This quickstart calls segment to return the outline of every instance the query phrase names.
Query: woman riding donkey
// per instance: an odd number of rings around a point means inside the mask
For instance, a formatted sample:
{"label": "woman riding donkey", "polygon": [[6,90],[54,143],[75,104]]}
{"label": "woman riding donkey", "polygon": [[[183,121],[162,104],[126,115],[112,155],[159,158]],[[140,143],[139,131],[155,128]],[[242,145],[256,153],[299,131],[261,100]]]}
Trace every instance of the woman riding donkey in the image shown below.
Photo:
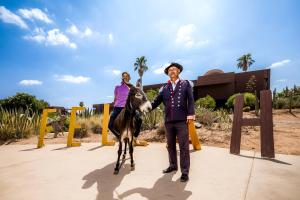
{"label": "woman riding donkey", "polygon": [[[129,82],[131,78],[130,79],[130,74],[127,72],[123,72],[122,75],[122,81],[120,85],[115,86],[114,95],[114,108],[112,114],[111,114],[108,127],[111,132],[118,138],[120,138],[120,133],[117,132],[114,127],[114,122],[117,117],[125,106],[128,95],[130,88],[131,84]],[[140,116],[139,112],[136,112],[135,117],[137,123],[135,132],[134,132],[133,136],[136,138],[137,138],[140,132],[141,127],[142,123],[142,120]],[[138,145],[139,141],[136,140],[135,141]]]}
{"label": "woman riding donkey", "polygon": [[[115,111],[119,113],[115,118],[114,111],[112,114],[113,121],[111,125],[110,124],[111,129],[118,139],[119,145],[118,153],[118,157],[114,171],[114,174],[118,174],[120,167],[122,165],[125,161],[127,145],[128,145],[129,149],[131,164],[131,170],[135,170],[135,164],[133,158],[133,148],[134,134],[136,137],[139,132],[141,124],[141,120],[137,113],[145,113],[150,111],[152,107],[145,94],[140,88],[134,86],[127,82],[126,84],[129,88],[128,94],[126,100],[124,107],[115,107]],[[120,166],[120,157],[122,153],[123,149],[123,143],[124,145],[124,151],[122,159],[122,162]]]}

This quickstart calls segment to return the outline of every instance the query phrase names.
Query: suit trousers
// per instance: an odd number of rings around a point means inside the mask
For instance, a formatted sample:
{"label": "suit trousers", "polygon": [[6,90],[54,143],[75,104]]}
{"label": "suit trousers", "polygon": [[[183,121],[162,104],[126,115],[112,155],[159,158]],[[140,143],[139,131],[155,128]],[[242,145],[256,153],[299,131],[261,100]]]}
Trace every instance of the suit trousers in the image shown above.
{"label": "suit trousers", "polygon": [[180,163],[181,173],[184,174],[188,175],[189,174],[190,162],[189,141],[188,124],[184,121],[176,121],[172,122],[173,121],[165,123],[166,130],[167,146],[169,157],[169,166],[173,168],[178,168],[177,161],[176,139],[176,135],[177,136],[179,145],[180,155]]}

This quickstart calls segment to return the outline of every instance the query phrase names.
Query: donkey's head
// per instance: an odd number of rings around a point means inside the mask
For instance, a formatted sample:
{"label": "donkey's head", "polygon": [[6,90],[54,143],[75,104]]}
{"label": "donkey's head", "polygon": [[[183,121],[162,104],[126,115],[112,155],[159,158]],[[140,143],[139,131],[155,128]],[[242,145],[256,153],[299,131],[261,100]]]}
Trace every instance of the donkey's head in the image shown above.
{"label": "donkey's head", "polygon": [[144,92],[139,88],[135,87],[131,85],[130,84],[130,89],[128,94],[126,106],[129,106],[129,109],[134,110],[139,110],[139,111],[144,113],[149,112],[152,108],[150,101],[147,98]]}

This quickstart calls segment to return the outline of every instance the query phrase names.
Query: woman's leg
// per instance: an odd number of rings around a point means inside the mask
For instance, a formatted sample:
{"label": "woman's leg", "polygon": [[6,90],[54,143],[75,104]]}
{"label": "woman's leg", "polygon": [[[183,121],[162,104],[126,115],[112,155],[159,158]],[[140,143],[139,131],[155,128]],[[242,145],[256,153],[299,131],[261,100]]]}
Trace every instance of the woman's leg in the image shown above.
{"label": "woman's leg", "polygon": [[124,108],[120,107],[115,107],[110,117],[109,123],[108,126],[109,130],[118,138],[120,137],[120,133],[118,133],[118,132],[114,130],[114,125],[113,127],[114,122],[118,115],[121,111]]}

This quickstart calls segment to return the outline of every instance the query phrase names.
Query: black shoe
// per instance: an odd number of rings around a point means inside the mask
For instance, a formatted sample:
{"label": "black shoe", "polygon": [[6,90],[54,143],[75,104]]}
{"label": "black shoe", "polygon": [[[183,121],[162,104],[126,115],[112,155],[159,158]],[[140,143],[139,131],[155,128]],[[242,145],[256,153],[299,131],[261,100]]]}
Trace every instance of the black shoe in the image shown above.
{"label": "black shoe", "polygon": [[177,171],[177,168],[171,167],[166,168],[168,169],[163,170],[163,173],[169,173],[173,171]]}
{"label": "black shoe", "polygon": [[188,175],[184,174],[183,173],[180,179],[181,182],[187,182],[189,179]]}

